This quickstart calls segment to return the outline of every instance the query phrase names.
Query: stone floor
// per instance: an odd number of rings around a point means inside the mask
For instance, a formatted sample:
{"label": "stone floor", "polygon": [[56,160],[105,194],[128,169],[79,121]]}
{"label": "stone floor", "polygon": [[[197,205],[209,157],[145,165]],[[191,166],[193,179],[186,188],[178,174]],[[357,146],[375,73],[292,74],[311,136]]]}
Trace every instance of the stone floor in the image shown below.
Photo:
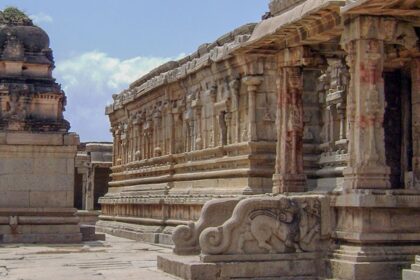
{"label": "stone floor", "polygon": [[170,249],[111,236],[107,235],[105,242],[87,242],[80,245],[8,245],[0,246],[0,280],[44,280],[49,279],[64,280],[73,279],[82,280],[111,279],[115,280],[148,279],[158,280],[175,279],[179,279],[157,270],[156,265],[156,256],[161,253],[167,253],[171,251]]}

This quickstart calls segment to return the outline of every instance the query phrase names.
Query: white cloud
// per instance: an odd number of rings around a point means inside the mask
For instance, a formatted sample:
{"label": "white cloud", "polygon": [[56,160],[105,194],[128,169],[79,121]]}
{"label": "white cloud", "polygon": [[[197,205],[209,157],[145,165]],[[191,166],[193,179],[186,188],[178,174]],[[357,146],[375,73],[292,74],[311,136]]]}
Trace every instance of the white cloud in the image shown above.
{"label": "white cloud", "polygon": [[47,23],[51,23],[53,22],[53,18],[49,15],[42,12],[36,14],[30,15],[30,17],[36,25],[37,24]]}
{"label": "white cloud", "polygon": [[118,58],[112,57],[105,53],[97,51],[92,51],[61,61],[57,61],[54,74],[66,93],[68,102],[66,108],[65,116],[69,120],[73,131],[80,134],[82,141],[100,141],[111,140],[109,132],[109,122],[107,116],[104,115],[105,106],[112,102],[112,94],[118,93],[125,88],[131,83],[154,68],[170,60],[178,59],[180,57],[144,57],[140,56],[124,60]]}

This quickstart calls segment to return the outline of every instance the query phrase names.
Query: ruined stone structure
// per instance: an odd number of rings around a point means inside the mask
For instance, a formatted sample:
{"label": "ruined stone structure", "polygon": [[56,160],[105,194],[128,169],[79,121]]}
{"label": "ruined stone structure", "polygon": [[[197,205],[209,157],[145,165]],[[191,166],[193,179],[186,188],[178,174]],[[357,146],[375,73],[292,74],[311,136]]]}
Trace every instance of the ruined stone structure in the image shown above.
{"label": "ruined stone structure", "polygon": [[[132,84],[130,88],[114,96],[114,103],[107,108],[114,136],[114,153],[111,188],[101,202],[103,209],[100,225],[107,232],[155,242],[167,242],[160,233],[172,234],[175,255],[158,257],[160,269],[186,279],[338,279],[343,280],[402,279],[402,268],[408,269],[420,252],[420,225],[415,222],[420,217],[419,111],[420,3],[410,0],[381,1],[377,0],[271,0],[270,10],[257,25],[246,25],[209,44],[202,45],[197,52],[179,61],[166,63]],[[404,272],[406,279],[415,279],[416,267],[413,263],[412,269]]]}
{"label": "ruined stone structure", "polygon": [[0,13],[0,242],[40,242],[45,243],[78,242],[82,239],[78,225],[79,219],[73,214],[77,211],[73,207],[74,161],[79,140],[77,135],[69,132],[69,123],[62,117],[67,97],[52,77],[54,63],[48,35],[40,28],[34,25],[28,17],[15,8],[9,8]]}
{"label": "ruined stone structure", "polygon": [[74,196],[74,207],[78,209],[77,215],[80,219],[81,229],[84,235],[87,226],[94,233],[95,231],[93,227],[98,220],[98,217],[100,213],[100,206],[97,200],[108,192],[108,184],[110,180],[110,168],[112,164],[112,143],[98,142],[90,142],[88,143],[82,143],[79,145],[75,161],[75,173]]}
{"label": "ruined stone structure", "polygon": [[75,186],[74,207],[80,210],[92,211],[96,210],[100,210],[100,206],[98,203],[98,199],[106,193],[108,189],[110,170],[112,163],[112,143],[88,142],[90,143],[83,143],[79,146],[75,163]]}
{"label": "ruined stone structure", "polygon": [[167,63],[132,84],[129,89],[114,97],[114,103],[106,109],[110,118],[114,140],[112,178],[108,194],[101,199],[102,215],[98,227],[104,231],[149,241],[169,242],[172,227],[198,218],[203,203],[215,197],[257,194],[271,192],[275,154],[276,76],[274,60],[258,55],[232,57],[229,53],[249,39],[256,24],[248,24],[222,37],[213,43],[201,46],[197,52],[179,61]]}

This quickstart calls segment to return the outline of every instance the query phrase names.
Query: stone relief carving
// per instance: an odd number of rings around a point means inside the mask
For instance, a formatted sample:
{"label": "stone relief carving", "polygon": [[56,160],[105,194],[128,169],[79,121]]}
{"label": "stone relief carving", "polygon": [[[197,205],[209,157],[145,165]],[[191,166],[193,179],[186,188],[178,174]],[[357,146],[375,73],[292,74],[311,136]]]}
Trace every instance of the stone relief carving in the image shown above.
{"label": "stone relief carving", "polygon": [[242,198],[215,199],[208,202],[202,207],[200,218],[197,222],[191,222],[187,225],[182,225],[177,227],[172,234],[172,238],[175,245],[174,253],[181,255],[197,254],[200,252],[199,241],[199,236],[204,229],[210,227],[218,226],[224,223],[231,215],[235,207]]}
{"label": "stone relief carving", "polygon": [[321,240],[323,235],[328,234],[328,226],[322,225],[321,216],[322,208],[327,209],[326,201],[321,197],[313,196],[289,197],[281,195],[274,197],[262,197],[245,199],[238,204],[233,212],[232,217],[221,226],[208,228],[203,231],[200,236],[200,245],[203,254],[214,255],[245,254],[264,254],[289,253],[307,251],[317,251],[322,244]]}

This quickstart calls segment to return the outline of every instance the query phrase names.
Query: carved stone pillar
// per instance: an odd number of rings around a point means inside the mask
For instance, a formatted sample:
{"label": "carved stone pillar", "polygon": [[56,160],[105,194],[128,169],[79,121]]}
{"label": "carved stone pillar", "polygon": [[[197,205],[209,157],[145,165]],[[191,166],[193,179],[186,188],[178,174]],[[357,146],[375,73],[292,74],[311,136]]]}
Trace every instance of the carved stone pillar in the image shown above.
{"label": "carved stone pillar", "polygon": [[413,168],[413,184],[416,189],[420,189],[420,58],[415,58],[412,62],[411,68],[412,86],[412,128],[413,150],[413,160],[412,164]]}
{"label": "carved stone pillar", "polygon": [[94,210],[94,190],[95,174],[95,170],[96,166],[94,164],[90,164],[87,175],[86,182],[86,188],[83,190],[85,191],[84,198],[84,210],[86,210],[90,211]]}
{"label": "carved stone pillar", "polygon": [[163,141],[162,148],[162,154],[165,155],[170,154],[170,150],[168,142],[171,134],[169,129],[172,127],[172,116],[170,103],[169,99],[166,99],[163,105],[162,120],[162,137]]}
{"label": "carved stone pillar", "polygon": [[233,106],[232,110],[234,111],[233,115],[234,123],[232,126],[234,128],[232,132],[233,133],[232,142],[233,143],[239,143],[240,141],[240,120],[239,107],[240,87],[240,83],[238,79],[233,79],[229,84],[229,88],[231,92],[231,95],[233,99]]}
{"label": "carved stone pillar", "polygon": [[[217,126],[218,128],[217,119],[217,110],[216,110],[214,105],[212,106],[212,129],[210,130],[212,134],[210,136],[209,143],[209,147],[216,147],[217,145]],[[211,100],[213,103],[214,104],[217,102],[217,86],[213,85],[212,85],[208,91],[208,95],[209,95]]]}
{"label": "carved stone pillar", "polygon": [[344,171],[344,187],[351,189],[383,189],[390,188],[390,169],[386,164],[383,121],[385,109],[384,82],[382,76],[384,55],[384,41],[379,39],[380,26],[378,18],[360,16],[346,25],[342,40],[343,47],[348,53],[347,62],[350,69],[351,80],[347,101],[348,105],[349,139],[349,159],[348,166]]}
{"label": "carved stone pillar", "polygon": [[194,133],[195,139],[193,144],[194,146],[194,150],[201,150],[203,147],[202,126],[202,106],[201,101],[199,97],[199,91],[197,94],[197,99],[193,100],[191,105],[194,110],[194,123],[195,121],[194,129],[195,127]]}
{"label": "carved stone pillar", "polygon": [[113,138],[113,142],[112,157],[113,166],[117,165],[117,159],[118,155],[117,153],[119,145],[119,136],[117,132],[118,130],[114,127],[113,126],[110,130],[110,131],[112,134]]}
{"label": "carved stone pillar", "polygon": [[162,149],[161,145],[162,139],[161,140],[162,120],[162,115],[160,109],[161,108],[156,108],[156,110],[153,116],[154,120],[154,141],[153,156],[156,157],[157,157],[162,155]]}
{"label": "carved stone pillar", "polygon": [[263,79],[262,77],[256,76],[248,76],[243,79],[244,83],[247,85],[248,95],[248,116],[249,120],[248,133],[248,141],[256,141],[257,139],[256,122],[256,96],[259,85],[262,83]]}
{"label": "carved stone pillar", "polygon": [[176,133],[177,129],[182,126],[180,119],[181,114],[179,110],[179,108],[173,108],[172,111],[170,118],[170,129],[171,127],[170,136],[170,153],[173,154],[177,153],[176,146],[176,141],[175,143],[176,137]]}
{"label": "carved stone pillar", "polygon": [[273,193],[296,192],[300,192],[304,191],[306,177],[303,171],[303,106],[302,95],[303,91],[302,72],[299,67],[283,67],[280,71],[277,81],[278,94],[277,115],[276,125],[277,127],[277,151],[275,173],[273,176]]}

